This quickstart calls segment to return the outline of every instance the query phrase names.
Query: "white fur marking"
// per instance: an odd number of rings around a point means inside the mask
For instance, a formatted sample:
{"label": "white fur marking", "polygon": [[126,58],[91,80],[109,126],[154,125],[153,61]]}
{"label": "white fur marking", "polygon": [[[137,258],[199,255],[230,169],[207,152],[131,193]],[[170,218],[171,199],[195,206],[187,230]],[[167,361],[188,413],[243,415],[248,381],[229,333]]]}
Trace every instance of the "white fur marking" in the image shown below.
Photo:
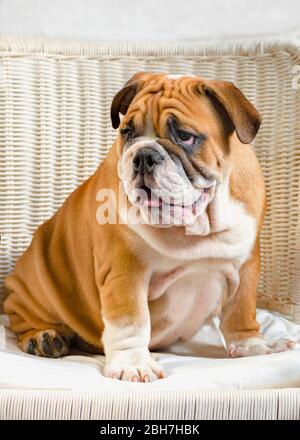
{"label": "white fur marking", "polygon": [[103,334],[103,341],[106,358],[106,363],[104,371],[105,376],[116,379],[134,381],[142,381],[146,382],[160,378],[165,377],[165,373],[158,363],[152,359],[148,348],[150,337],[150,324],[141,327],[131,326],[118,326],[111,324],[108,320],[104,319],[105,328]]}

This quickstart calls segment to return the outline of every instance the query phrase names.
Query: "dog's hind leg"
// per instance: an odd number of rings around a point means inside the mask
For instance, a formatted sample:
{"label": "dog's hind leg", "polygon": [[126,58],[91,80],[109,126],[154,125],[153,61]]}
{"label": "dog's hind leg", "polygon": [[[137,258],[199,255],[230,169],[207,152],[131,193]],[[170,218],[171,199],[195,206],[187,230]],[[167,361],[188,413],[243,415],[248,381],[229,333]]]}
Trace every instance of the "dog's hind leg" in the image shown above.
{"label": "dog's hind leg", "polygon": [[34,355],[53,358],[57,358],[63,356],[68,355],[71,342],[71,338],[56,330],[52,329],[38,330],[34,329],[19,335],[20,346],[22,350],[26,353]]}
{"label": "dog's hind leg", "polygon": [[26,353],[39,356],[57,358],[68,354],[71,342],[75,335],[73,331],[66,325],[60,322],[59,316],[55,315],[55,310],[51,309],[47,303],[47,310],[43,308],[31,297],[21,290],[21,295],[12,290],[4,303],[4,312],[9,316],[9,328],[18,336],[20,348]]}

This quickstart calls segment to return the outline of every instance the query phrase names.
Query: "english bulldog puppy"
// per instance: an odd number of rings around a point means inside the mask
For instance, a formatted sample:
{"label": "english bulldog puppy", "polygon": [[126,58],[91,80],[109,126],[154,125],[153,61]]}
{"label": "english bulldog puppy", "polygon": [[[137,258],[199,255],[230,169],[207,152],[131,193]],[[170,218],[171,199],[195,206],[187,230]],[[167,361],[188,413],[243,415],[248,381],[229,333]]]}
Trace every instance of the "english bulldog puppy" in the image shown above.
{"label": "english bulldog puppy", "polygon": [[209,80],[195,76],[177,76],[139,72],[114,97],[111,107],[112,125],[119,133],[107,157],[93,175],[73,192],[53,217],[38,228],[29,247],[17,262],[14,270],[5,280],[8,295],[4,307],[10,319],[10,328],[18,335],[22,351],[38,356],[57,357],[67,355],[72,343],[91,352],[106,353],[105,375],[110,378],[146,382],[166,376],[163,368],[150,357],[150,350],[161,349],[178,340],[186,340],[196,333],[209,317],[220,315],[220,326],[230,356],[236,357],[263,354],[290,349],[292,342],[280,340],[269,345],[260,334],[256,316],[256,294],[260,269],[259,236],[265,211],[265,185],[260,167],[251,145],[260,125],[260,115],[239,89],[229,82]]}

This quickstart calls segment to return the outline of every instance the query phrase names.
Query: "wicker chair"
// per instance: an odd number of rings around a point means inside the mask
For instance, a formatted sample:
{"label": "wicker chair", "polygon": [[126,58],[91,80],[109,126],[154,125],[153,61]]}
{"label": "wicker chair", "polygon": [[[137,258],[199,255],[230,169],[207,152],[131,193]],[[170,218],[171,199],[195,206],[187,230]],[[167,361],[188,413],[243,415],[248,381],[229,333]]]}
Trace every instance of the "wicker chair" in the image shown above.
{"label": "wicker chair", "polygon": [[[295,322],[300,322],[300,44],[298,38],[232,41],[196,42],[112,43],[11,38],[3,36],[0,40],[0,224],[1,239],[0,270],[0,300],[4,298],[3,279],[30,241],[35,228],[53,213],[73,189],[91,174],[105,156],[115,136],[109,120],[109,106],[114,94],[135,71],[142,70],[191,74],[233,81],[255,105],[263,116],[263,123],[255,142],[255,148],[265,176],[267,187],[268,209],[262,233],[262,271],[259,289],[259,305],[286,314]],[[300,417],[300,389],[253,391],[161,393],[159,397],[152,392],[135,398],[133,394],[100,393],[4,391],[0,392],[0,406],[3,410],[1,417],[32,418],[108,418],[112,407],[118,405],[118,418],[295,418]]]}

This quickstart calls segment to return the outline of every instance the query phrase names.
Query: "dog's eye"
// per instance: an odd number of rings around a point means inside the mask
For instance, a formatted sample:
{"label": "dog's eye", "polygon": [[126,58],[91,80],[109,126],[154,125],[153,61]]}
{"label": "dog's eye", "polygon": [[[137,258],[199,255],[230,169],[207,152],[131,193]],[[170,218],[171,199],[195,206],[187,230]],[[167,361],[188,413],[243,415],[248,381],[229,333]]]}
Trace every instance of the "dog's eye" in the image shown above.
{"label": "dog's eye", "polygon": [[198,133],[194,133],[179,127],[176,118],[171,116],[168,120],[167,123],[171,140],[175,143],[182,146],[187,152],[193,152],[194,148],[200,146],[207,138],[206,134]]}
{"label": "dog's eye", "polygon": [[196,136],[191,133],[188,132],[183,130],[178,130],[177,134],[180,141],[183,143],[187,145],[194,145],[194,144],[196,141]]}
{"label": "dog's eye", "polygon": [[127,138],[131,136],[132,132],[133,131],[131,127],[125,127],[120,130],[121,135]]}

